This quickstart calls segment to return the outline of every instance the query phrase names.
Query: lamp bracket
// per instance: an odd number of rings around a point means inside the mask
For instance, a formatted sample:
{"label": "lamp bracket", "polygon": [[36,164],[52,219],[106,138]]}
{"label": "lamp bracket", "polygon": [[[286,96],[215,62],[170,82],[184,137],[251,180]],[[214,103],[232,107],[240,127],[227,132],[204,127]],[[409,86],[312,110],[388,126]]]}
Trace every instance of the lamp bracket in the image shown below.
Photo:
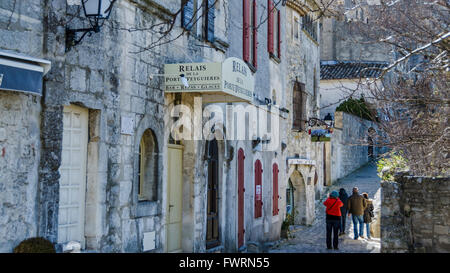
{"label": "lamp bracket", "polygon": [[[66,52],[70,51],[72,47],[73,47],[79,44],[87,34],[90,36],[94,33],[98,33],[100,31],[100,27],[98,26],[93,26],[95,27],[88,28],[72,29],[66,28]],[[77,32],[81,32],[83,33],[79,39],[76,38],[76,33],[79,33]]]}

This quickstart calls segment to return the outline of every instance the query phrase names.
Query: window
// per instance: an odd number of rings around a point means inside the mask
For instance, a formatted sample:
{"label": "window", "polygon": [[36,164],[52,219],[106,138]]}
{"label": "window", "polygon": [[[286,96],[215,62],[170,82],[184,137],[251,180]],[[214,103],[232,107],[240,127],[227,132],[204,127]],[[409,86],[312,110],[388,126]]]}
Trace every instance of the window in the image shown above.
{"label": "window", "polygon": [[296,82],[294,83],[293,94],[293,122],[292,129],[300,131],[305,129],[305,125],[306,117],[305,118],[306,110],[306,103],[305,88],[305,84],[303,83]]}
{"label": "window", "polygon": [[263,206],[262,197],[262,174],[263,170],[262,169],[262,165],[260,160],[255,161],[255,202],[254,200],[255,206],[255,213],[254,211],[255,218],[259,218],[262,217],[262,204]]}
{"label": "window", "polygon": [[272,93],[272,104],[275,105],[277,104],[277,101],[276,90],[273,90]]}
{"label": "window", "polygon": [[256,70],[257,66],[257,16],[257,4],[256,0],[244,0],[243,3],[243,56],[244,61],[248,63],[252,69],[252,70]]}
{"label": "window", "polygon": [[268,0],[268,13],[269,11],[268,20],[268,47],[269,55],[278,59],[282,58],[281,57],[281,12],[275,6],[273,0]]}
{"label": "window", "polygon": [[138,180],[138,201],[156,201],[158,196],[157,195],[157,185],[158,163],[157,147],[155,139],[153,132],[148,128],[144,133],[141,139],[139,147]]}
{"label": "window", "polygon": [[312,18],[308,15],[304,15],[303,18],[302,28],[305,32],[309,34],[310,38],[314,40],[316,42],[318,41],[317,36],[317,22]]}
{"label": "window", "polygon": [[300,39],[300,29],[301,27],[300,22],[300,18],[298,14],[297,13],[293,13],[292,28],[292,36],[293,40],[298,42]]}
{"label": "window", "polygon": [[213,43],[215,40],[214,32],[215,22],[215,4],[216,0],[189,0],[181,2],[185,4],[182,8],[182,25],[186,30],[190,31],[194,31],[195,34],[202,37],[208,41]]}

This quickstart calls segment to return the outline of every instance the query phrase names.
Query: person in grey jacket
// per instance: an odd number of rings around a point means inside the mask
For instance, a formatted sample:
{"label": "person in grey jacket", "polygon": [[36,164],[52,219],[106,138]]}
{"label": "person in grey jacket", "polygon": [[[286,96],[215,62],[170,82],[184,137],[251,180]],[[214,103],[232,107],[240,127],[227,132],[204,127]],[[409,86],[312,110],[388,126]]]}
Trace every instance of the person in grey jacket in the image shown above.
{"label": "person in grey jacket", "polygon": [[[363,220],[364,211],[367,206],[367,202],[365,198],[361,195],[359,193],[359,189],[355,186],[352,191],[353,193],[349,198],[347,202],[348,215],[350,218],[350,214],[352,214],[352,219],[354,227],[354,238],[356,241],[359,237],[363,238],[364,230],[363,231],[364,219]],[[358,223],[359,225],[359,233],[358,230]]]}

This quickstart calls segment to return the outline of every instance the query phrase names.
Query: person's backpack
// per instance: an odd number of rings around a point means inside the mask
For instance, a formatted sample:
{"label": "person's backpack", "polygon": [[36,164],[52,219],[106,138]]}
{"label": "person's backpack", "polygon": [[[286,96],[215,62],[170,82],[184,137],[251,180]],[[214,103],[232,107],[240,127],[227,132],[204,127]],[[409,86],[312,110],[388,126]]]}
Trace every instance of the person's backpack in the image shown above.
{"label": "person's backpack", "polygon": [[374,210],[372,206],[370,209],[369,207],[369,214],[371,218],[375,217],[373,210]]}

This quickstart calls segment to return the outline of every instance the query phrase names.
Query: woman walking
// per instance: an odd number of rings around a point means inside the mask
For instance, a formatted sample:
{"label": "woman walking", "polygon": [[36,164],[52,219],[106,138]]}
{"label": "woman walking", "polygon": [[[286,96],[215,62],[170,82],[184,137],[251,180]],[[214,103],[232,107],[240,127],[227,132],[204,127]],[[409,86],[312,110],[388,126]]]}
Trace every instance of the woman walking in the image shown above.
{"label": "woman walking", "polygon": [[344,235],[345,233],[346,221],[347,207],[348,195],[343,187],[339,191],[339,199],[343,202],[343,206],[340,208],[341,212],[340,228],[340,232],[339,235]]}
{"label": "woman walking", "polygon": [[[372,221],[373,216],[374,218],[374,210],[373,201],[369,199],[368,193],[362,193],[363,197],[367,200],[367,206],[365,210],[364,211],[364,223],[366,227],[367,237],[369,239],[371,239],[370,230],[370,224]],[[362,235],[361,237],[363,237]]]}
{"label": "woman walking", "polygon": [[333,248],[338,251],[338,232],[340,224],[341,213],[340,209],[343,205],[342,201],[338,198],[338,191],[333,191],[330,195],[328,199],[323,203],[326,207],[326,240],[327,248],[332,250],[332,241],[331,237],[333,232]]}

